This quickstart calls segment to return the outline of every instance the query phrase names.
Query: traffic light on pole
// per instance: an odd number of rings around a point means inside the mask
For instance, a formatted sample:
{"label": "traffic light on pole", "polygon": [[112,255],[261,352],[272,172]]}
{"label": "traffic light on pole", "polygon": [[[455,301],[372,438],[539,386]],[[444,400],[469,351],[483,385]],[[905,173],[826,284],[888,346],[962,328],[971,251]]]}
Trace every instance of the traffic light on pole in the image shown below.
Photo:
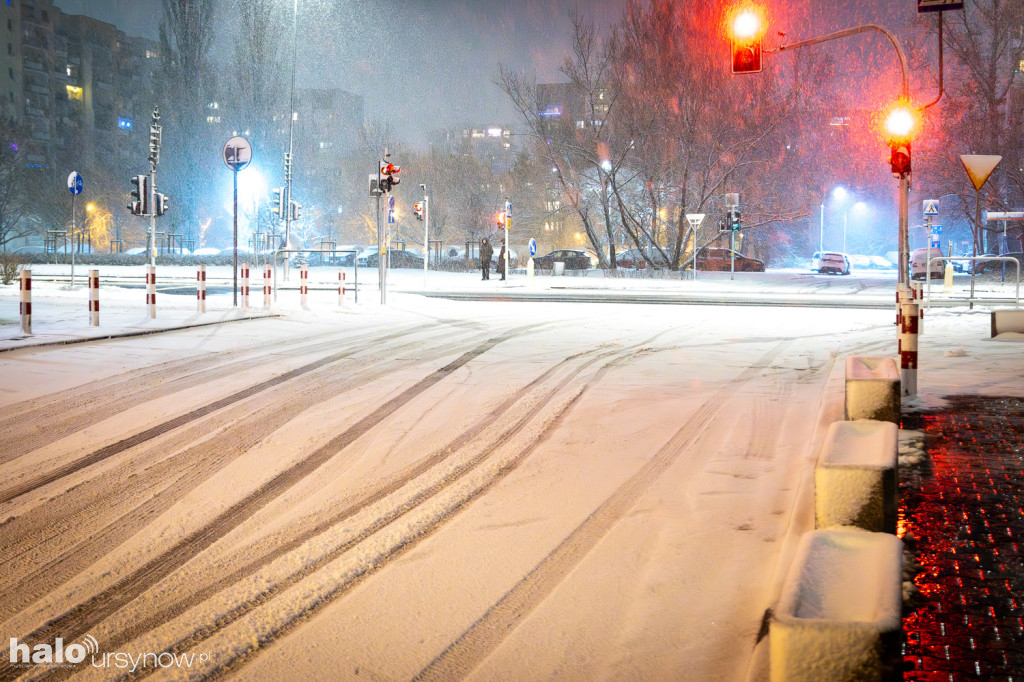
{"label": "traffic light on pole", "polygon": [[423,205],[420,203],[414,203],[413,208],[415,216],[417,220],[422,221],[423,219]]}
{"label": "traffic light on pole", "polygon": [[154,192],[155,212],[157,216],[162,216],[167,212],[168,204],[167,196],[164,193]]}
{"label": "traffic light on pole", "polygon": [[291,221],[297,221],[301,216],[301,211],[302,205],[295,201],[290,201],[289,203],[291,211]]}
{"label": "traffic light on pole", "polygon": [[730,210],[730,229],[735,230],[739,230],[741,225],[741,213],[740,209],[737,205]]}
{"label": "traffic light on pole", "polygon": [[283,218],[285,215],[285,209],[287,202],[284,197],[286,191],[284,187],[272,189],[273,196],[272,201],[272,212],[279,217]]}
{"label": "traffic light on pole", "polygon": [[400,167],[388,162],[382,162],[380,171],[381,177],[380,188],[386,191],[391,191],[392,187],[400,183],[400,179],[399,174],[401,171]]}
{"label": "traffic light on pole", "polygon": [[763,31],[759,17],[753,11],[744,11],[735,17],[733,23],[732,46],[732,74],[738,74],[762,72]]}
{"label": "traffic light on pole", "polygon": [[145,175],[139,175],[131,178],[131,183],[134,187],[130,192],[131,199],[126,207],[135,215],[151,215],[150,207],[149,176]]}
{"label": "traffic light on pole", "polygon": [[496,215],[496,224],[500,227],[504,227],[506,220],[506,216],[505,211],[499,211]]}
{"label": "traffic light on pole", "polygon": [[904,102],[900,102],[889,114],[886,120],[886,133],[890,150],[890,165],[894,177],[901,178],[907,176],[911,171],[911,139],[916,123],[913,111]]}

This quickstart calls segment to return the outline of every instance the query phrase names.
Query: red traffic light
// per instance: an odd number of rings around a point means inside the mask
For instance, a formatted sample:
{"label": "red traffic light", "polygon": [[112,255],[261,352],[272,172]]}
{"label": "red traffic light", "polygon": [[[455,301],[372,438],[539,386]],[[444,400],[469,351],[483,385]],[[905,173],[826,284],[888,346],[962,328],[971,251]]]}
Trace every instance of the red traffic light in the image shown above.
{"label": "red traffic light", "polygon": [[763,30],[762,23],[758,15],[751,11],[745,11],[736,16],[733,21],[732,30],[732,74],[753,73],[762,71],[762,42]]}
{"label": "red traffic light", "polygon": [[891,145],[890,163],[892,172],[894,177],[901,178],[907,176],[911,171],[911,144],[909,140],[905,142]]}
{"label": "red traffic light", "polygon": [[499,211],[496,215],[496,223],[500,226],[504,226],[506,221],[506,215],[504,211]]}

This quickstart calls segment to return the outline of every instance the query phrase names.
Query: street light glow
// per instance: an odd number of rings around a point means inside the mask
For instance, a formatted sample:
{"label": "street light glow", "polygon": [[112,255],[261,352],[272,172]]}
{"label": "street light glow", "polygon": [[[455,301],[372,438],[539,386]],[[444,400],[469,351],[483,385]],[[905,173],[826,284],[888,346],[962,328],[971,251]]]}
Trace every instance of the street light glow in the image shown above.
{"label": "street light glow", "polygon": [[896,106],[889,114],[886,120],[886,130],[891,139],[906,139],[910,137],[915,127],[915,118],[912,112],[904,106]]}
{"label": "street light glow", "polygon": [[736,16],[733,23],[733,29],[735,37],[741,39],[747,39],[755,37],[759,33],[760,21],[756,14],[750,11],[745,11]]}

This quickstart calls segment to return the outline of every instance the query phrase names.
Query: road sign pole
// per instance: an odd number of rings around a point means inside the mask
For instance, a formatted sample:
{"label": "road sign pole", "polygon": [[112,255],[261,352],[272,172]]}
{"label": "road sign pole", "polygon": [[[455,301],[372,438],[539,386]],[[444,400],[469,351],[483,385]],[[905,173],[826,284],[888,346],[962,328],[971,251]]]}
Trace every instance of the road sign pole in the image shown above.
{"label": "road sign pole", "polygon": [[238,171],[233,171],[233,279],[233,307],[237,307],[238,303],[238,182],[237,184]]}
{"label": "road sign pole", "polygon": [[72,248],[71,271],[71,276],[70,289],[73,290],[75,282],[75,256],[76,246],[75,242],[76,222],[76,212],[75,207],[77,195],[72,194],[72,221],[71,236]]}
{"label": "road sign pole", "polygon": [[429,241],[429,198],[426,193],[426,189],[425,185],[420,185],[424,189],[423,210],[424,232],[424,248],[423,252],[424,256],[424,289],[426,289],[428,284]]}

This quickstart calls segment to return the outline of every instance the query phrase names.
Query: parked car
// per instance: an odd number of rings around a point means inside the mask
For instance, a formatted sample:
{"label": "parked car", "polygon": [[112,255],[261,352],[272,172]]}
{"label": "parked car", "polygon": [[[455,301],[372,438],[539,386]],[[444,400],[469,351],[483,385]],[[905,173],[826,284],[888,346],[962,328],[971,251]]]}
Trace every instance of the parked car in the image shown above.
{"label": "parked car", "polygon": [[563,249],[553,251],[543,256],[533,258],[535,268],[540,269],[554,269],[554,262],[563,262],[566,270],[585,270],[591,268],[591,259],[584,251],[580,250]]}
{"label": "parked car", "polygon": [[944,261],[933,261],[931,264],[931,270],[928,274],[928,258],[941,258],[945,255],[939,248],[921,248],[912,251],[910,257],[910,265],[911,279],[939,278],[940,280],[944,275]]}
{"label": "parked car", "polygon": [[821,274],[828,274],[849,275],[851,270],[849,258],[844,254],[836,252],[816,252],[812,260],[812,265],[811,269]]}
{"label": "parked car", "polygon": [[897,267],[892,262],[880,256],[873,255],[869,257],[870,262],[869,267],[877,269],[894,269]]}
{"label": "parked car", "polygon": [[[974,271],[978,273],[1001,271],[1005,263],[1008,273],[1015,273],[1010,276],[1015,276],[1016,268],[1012,261],[979,261],[975,263]],[[1012,252],[999,255],[1003,256],[1016,258],[1024,271],[1024,253],[1018,252]]]}
{"label": "parked car", "polygon": [[[409,251],[390,250],[388,253],[389,267],[394,268],[423,268],[423,257]],[[377,267],[379,262],[379,255],[375,249],[366,259],[366,267]],[[360,262],[361,268],[364,264]]]}
{"label": "parked car", "polygon": [[[624,268],[635,268],[642,269],[648,267],[653,263],[653,267],[668,267],[668,262],[666,257],[657,249],[653,247],[648,247],[643,251],[635,247],[624,251],[616,253],[616,266]],[[647,258],[643,257],[646,253]]]}
{"label": "parked car", "polygon": [[726,248],[706,247],[698,251],[696,258],[696,265],[698,270],[713,271],[729,271],[733,269],[740,272],[765,272],[765,264],[761,260],[745,256]]}

